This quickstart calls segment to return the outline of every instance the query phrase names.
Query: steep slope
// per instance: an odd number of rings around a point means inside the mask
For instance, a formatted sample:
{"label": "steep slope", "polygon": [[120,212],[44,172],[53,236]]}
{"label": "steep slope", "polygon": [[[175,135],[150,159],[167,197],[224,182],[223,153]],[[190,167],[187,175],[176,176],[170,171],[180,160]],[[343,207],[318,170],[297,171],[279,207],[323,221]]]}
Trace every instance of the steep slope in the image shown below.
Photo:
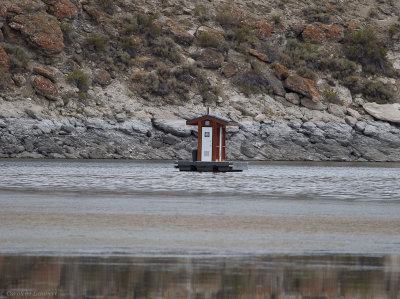
{"label": "steep slope", "polygon": [[[188,157],[197,133],[182,129],[185,133],[177,132],[180,120],[199,115],[209,106],[213,113],[245,123],[242,131],[230,133],[233,158],[299,160],[400,160],[398,149],[400,140],[398,126],[375,121],[363,108],[366,102],[395,103],[400,101],[398,90],[400,79],[400,4],[395,1],[372,0],[334,1],[189,1],[33,0],[8,0],[0,2],[0,70],[2,79],[0,83],[0,154],[4,157],[86,157],[175,158]],[[156,126],[157,121],[164,121],[167,126]]]}

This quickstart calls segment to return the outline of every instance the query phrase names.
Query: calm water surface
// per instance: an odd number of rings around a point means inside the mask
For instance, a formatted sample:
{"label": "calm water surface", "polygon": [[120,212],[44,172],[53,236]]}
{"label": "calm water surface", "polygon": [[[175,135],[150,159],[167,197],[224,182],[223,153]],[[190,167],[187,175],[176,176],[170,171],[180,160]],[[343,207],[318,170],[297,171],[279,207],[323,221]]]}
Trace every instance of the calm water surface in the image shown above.
{"label": "calm water surface", "polygon": [[15,291],[37,292],[41,291],[56,292],[58,297],[66,297],[211,298],[252,298],[257,296],[267,298],[399,298],[400,248],[400,164],[289,163],[252,164],[246,172],[220,174],[179,172],[173,168],[171,162],[87,161],[0,161],[0,298],[9,296]]}

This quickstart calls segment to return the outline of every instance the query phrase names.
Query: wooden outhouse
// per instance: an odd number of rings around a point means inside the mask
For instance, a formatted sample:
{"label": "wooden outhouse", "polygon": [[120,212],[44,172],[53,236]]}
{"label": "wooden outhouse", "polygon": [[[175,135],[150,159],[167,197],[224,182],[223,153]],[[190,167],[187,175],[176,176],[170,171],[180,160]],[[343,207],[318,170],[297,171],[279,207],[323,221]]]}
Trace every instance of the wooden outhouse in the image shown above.
{"label": "wooden outhouse", "polygon": [[198,126],[198,134],[197,161],[210,162],[212,161],[217,162],[224,162],[226,159],[226,126],[240,126],[237,122],[224,119],[216,116],[208,115],[203,116],[189,120],[185,123],[188,125],[194,125]]}
{"label": "wooden outhouse", "polygon": [[226,126],[239,126],[239,123],[219,117],[207,114],[193,119],[187,120],[186,125],[198,126],[198,144],[197,149],[193,150],[192,155],[192,161],[177,161],[175,167],[182,171],[197,171],[201,172],[205,171],[222,172],[235,172],[242,171],[247,168],[247,162],[230,162],[226,161]]}

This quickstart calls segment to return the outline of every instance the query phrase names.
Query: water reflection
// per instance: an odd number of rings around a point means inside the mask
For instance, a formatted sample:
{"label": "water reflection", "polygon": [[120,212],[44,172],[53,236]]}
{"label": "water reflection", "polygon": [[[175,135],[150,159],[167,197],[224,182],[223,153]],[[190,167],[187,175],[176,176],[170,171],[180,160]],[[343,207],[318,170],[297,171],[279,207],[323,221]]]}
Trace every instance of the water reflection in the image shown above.
{"label": "water reflection", "polygon": [[122,297],[137,298],[317,298],[400,298],[400,256],[373,257],[340,255],[332,256],[281,256],[208,258],[138,257],[117,256],[111,257],[73,257],[0,255],[0,297],[10,296],[18,292],[22,298],[21,292],[35,292],[49,297],[66,298]]}

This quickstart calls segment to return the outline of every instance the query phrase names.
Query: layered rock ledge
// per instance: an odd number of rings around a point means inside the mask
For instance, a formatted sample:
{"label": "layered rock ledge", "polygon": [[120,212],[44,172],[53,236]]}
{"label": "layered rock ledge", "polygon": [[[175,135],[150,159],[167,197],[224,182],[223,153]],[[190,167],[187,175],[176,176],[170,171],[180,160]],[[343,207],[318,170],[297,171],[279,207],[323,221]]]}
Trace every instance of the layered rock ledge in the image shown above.
{"label": "layered rock ledge", "polygon": [[[160,119],[144,120],[132,120],[121,122],[93,119],[82,120],[73,118],[57,119],[45,119],[7,118],[0,120],[0,158],[68,158],[99,159],[103,158],[130,159],[191,159],[191,149],[197,146],[197,129],[186,126],[184,120],[165,121]],[[400,127],[384,122],[366,122],[360,121],[353,124],[330,122],[272,122],[242,122],[240,129],[230,129],[227,136],[228,158],[237,160],[338,161],[400,161]]]}

